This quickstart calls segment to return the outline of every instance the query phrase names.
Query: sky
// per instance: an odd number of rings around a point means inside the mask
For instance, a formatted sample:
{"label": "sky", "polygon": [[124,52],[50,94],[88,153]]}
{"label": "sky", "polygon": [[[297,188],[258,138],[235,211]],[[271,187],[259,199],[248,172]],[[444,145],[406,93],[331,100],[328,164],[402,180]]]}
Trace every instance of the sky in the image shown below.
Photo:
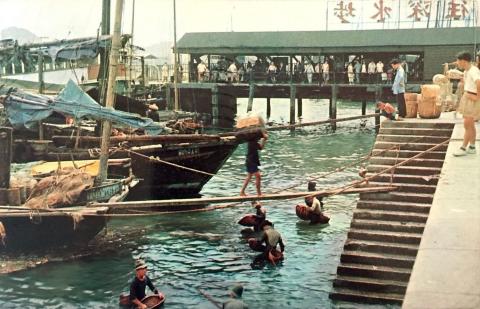
{"label": "sky", "polygon": [[[343,30],[381,28],[397,28],[426,27],[426,17],[419,22],[413,22],[413,18],[407,18],[412,9],[409,5],[411,0],[269,0],[177,0],[177,40],[186,32],[225,31],[271,31],[294,30]],[[56,39],[63,39],[95,36],[100,25],[102,0],[0,0],[0,9],[3,13],[0,22],[0,30],[13,26],[28,29],[38,36]],[[123,21],[123,33],[130,33],[132,25],[132,3],[135,2],[134,43],[144,47],[165,41],[173,41],[173,0],[126,0]],[[389,21],[380,23],[372,17],[379,11],[376,7],[381,2],[391,8]],[[340,2],[344,2],[345,7],[348,8],[347,4],[352,3],[353,11],[344,11],[346,18],[352,23],[342,23],[335,8],[339,8]],[[470,9],[475,1],[477,8],[480,0],[468,0]],[[464,21],[454,22],[454,26],[467,25]],[[112,25],[114,14],[115,0],[112,0]],[[415,2],[435,1],[439,0],[420,0]],[[463,2],[461,0],[444,0],[449,1]]]}

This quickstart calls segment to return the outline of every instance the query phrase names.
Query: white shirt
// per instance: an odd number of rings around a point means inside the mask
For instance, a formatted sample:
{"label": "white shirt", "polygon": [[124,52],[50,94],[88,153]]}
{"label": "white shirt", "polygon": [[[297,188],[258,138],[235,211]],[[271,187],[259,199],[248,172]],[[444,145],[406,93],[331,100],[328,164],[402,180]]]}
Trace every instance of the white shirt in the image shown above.
{"label": "white shirt", "polygon": [[229,67],[227,71],[232,73],[236,73],[237,72],[237,68],[235,64],[233,62]]}
{"label": "white shirt", "polygon": [[312,73],[314,72],[314,68],[313,68],[312,64],[307,64],[306,69],[305,67],[305,72],[308,73]]}
{"label": "white shirt", "polygon": [[204,63],[200,63],[199,65],[198,63],[197,69],[199,73],[203,73],[207,71],[207,68],[205,64]]}
{"label": "white shirt", "polygon": [[384,64],[382,62],[378,62],[376,65],[377,71],[378,73],[382,73],[383,72]]}
{"label": "white shirt", "polygon": [[374,62],[370,62],[368,66],[368,73],[373,73],[371,74],[375,73],[376,68],[376,64]]}
{"label": "white shirt", "polygon": [[476,95],[477,91],[476,81],[480,80],[480,70],[476,66],[472,64],[469,70],[464,71],[464,90],[470,92],[475,93]]}
{"label": "white shirt", "polygon": [[366,65],[364,62],[362,65],[361,72],[363,73],[367,73],[367,70]]}
{"label": "white shirt", "polygon": [[315,197],[314,197],[312,202],[312,206],[310,208],[312,212],[319,215],[322,214],[321,204],[319,200]]}
{"label": "white shirt", "polygon": [[322,70],[324,73],[328,73],[329,71],[329,65],[328,63],[324,63],[322,66]]}
{"label": "white shirt", "polygon": [[348,73],[354,73],[353,66],[352,65],[348,65],[347,69]]}

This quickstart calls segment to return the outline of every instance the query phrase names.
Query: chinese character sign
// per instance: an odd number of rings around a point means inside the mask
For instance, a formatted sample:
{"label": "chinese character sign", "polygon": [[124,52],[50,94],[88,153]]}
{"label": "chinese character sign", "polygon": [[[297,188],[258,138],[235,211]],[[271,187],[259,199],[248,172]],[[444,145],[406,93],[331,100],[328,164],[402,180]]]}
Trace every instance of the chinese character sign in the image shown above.
{"label": "chinese character sign", "polygon": [[408,3],[410,10],[411,8],[411,13],[408,17],[408,18],[412,18],[416,21],[421,21],[422,17],[430,17],[432,5],[432,0],[409,0]]}
{"label": "chinese character sign", "polygon": [[469,10],[467,0],[450,0],[448,3],[447,8],[448,12],[446,16],[445,15],[446,18],[456,20],[465,19],[468,14],[469,14]]}
{"label": "chinese character sign", "polygon": [[370,17],[380,23],[381,21],[381,23],[385,22],[386,18],[390,18],[391,16],[392,11],[392,7],[388,6],[386,2],[388,2],[385,0],[379,0],[374,3],[376,14]]}
{"label": "chinese character sign", "polygon": [[349,18],[350,17],[355,17],[354,13],[355,9],[353,6],[353,2],[351,1],[340,1],[334,9],[334,15],[343,23],[350,23]]}

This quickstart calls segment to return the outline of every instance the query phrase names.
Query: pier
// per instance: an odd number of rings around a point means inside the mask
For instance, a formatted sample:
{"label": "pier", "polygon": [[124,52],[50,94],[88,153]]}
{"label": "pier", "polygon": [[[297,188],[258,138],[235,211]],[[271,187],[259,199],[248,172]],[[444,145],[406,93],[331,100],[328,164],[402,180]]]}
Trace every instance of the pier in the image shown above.
{"label": "pier", "polygon": [[421,153],[422,157],[394,170],[391,175],[382,175],[372,180],[372,185],[390,184],[398,187],[398,191],[386,193],[362,193],[356,207],[348,235],[333,284],[334,288],[330,295],[332,299],[344,301],[403,305],[403,308],[430,308],[476,308],[478,304],[479,264],[478,260],[480,235],[478,226],[480,197],[477,190],[480,173],[478,155],[456,158],[452,154],[461,144],[463,137],[463,124],[461,119],[442,119],[438,120],[408,119],[403,122],[383,122],[367,170],[371,173]]}

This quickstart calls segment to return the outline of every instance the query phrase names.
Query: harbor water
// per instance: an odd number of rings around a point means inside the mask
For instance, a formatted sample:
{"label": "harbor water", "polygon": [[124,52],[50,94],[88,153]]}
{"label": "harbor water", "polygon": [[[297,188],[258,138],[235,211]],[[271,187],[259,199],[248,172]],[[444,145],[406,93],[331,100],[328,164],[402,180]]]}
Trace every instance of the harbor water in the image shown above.
{"label": "harbor water", "polygon": [[[328,298],[357,197],[353,195],[338,195],[325,200],[326,214],[332,218],[327,226],[313,226],[299,220],[295,214],[295,204],[304,202],[300,199],[265,202],[268,218],[282,234],[286,245],[285,261],[279,266],[251,267],[255,254],[240,236],[241,227],[236,223],[242,216],[254,212],[250,204],[209,212],[111,220],[106,234],[125,235],[125,243],[94,257],[65,262],[50,263],[33,269],[0,276],[0,308],[118,308],[118,295],[128,290],[129,283],[134,276],[133,267],[135,258],[143,258],[148,264],[148,274],[156,286],[168,296],[164,308],[215,308],[198,290],[204,291],[219,301],[226,300],[229,287],[237,283],[244,284],[244,300],[253,308],[329,308],[339,306]],[[265,150],[261,152],[264,193],[298,185],[297,190],[306,190],[306,182],[312,174],[318,176],[356,161],[370,151],[375,138],[373,119],[369,119],[364,126],[360,120],[339,124],[336,132],[330,131],[327,126],[271,133]],[[238,195],[244,175],[245,145],[241,145],[216,176],[204,187],[202,194],[206,196],[225,196]],[[317,181],[317,189],[339,186],[358,179],[358,167],[352,167]],[[323,100],[303,100],[303,121],[321,120],[328,118],[328,102]],[[289,100],[272,100],[272,121],[283,122],[288,119]],[[361,103],[339,102],[338,117],[360,115]],[[254,102],[254,112],[264,114],[266,108],[264,100]],[[238,108],[239,114],[245,114],[246,100],[239,100]],[[363,306],[347,304],[341,308],[358,308]],[[250,184],[248,192],[254,194],[254,185]],[[368,112],[373,112],[373,104],[368,106]]]}

